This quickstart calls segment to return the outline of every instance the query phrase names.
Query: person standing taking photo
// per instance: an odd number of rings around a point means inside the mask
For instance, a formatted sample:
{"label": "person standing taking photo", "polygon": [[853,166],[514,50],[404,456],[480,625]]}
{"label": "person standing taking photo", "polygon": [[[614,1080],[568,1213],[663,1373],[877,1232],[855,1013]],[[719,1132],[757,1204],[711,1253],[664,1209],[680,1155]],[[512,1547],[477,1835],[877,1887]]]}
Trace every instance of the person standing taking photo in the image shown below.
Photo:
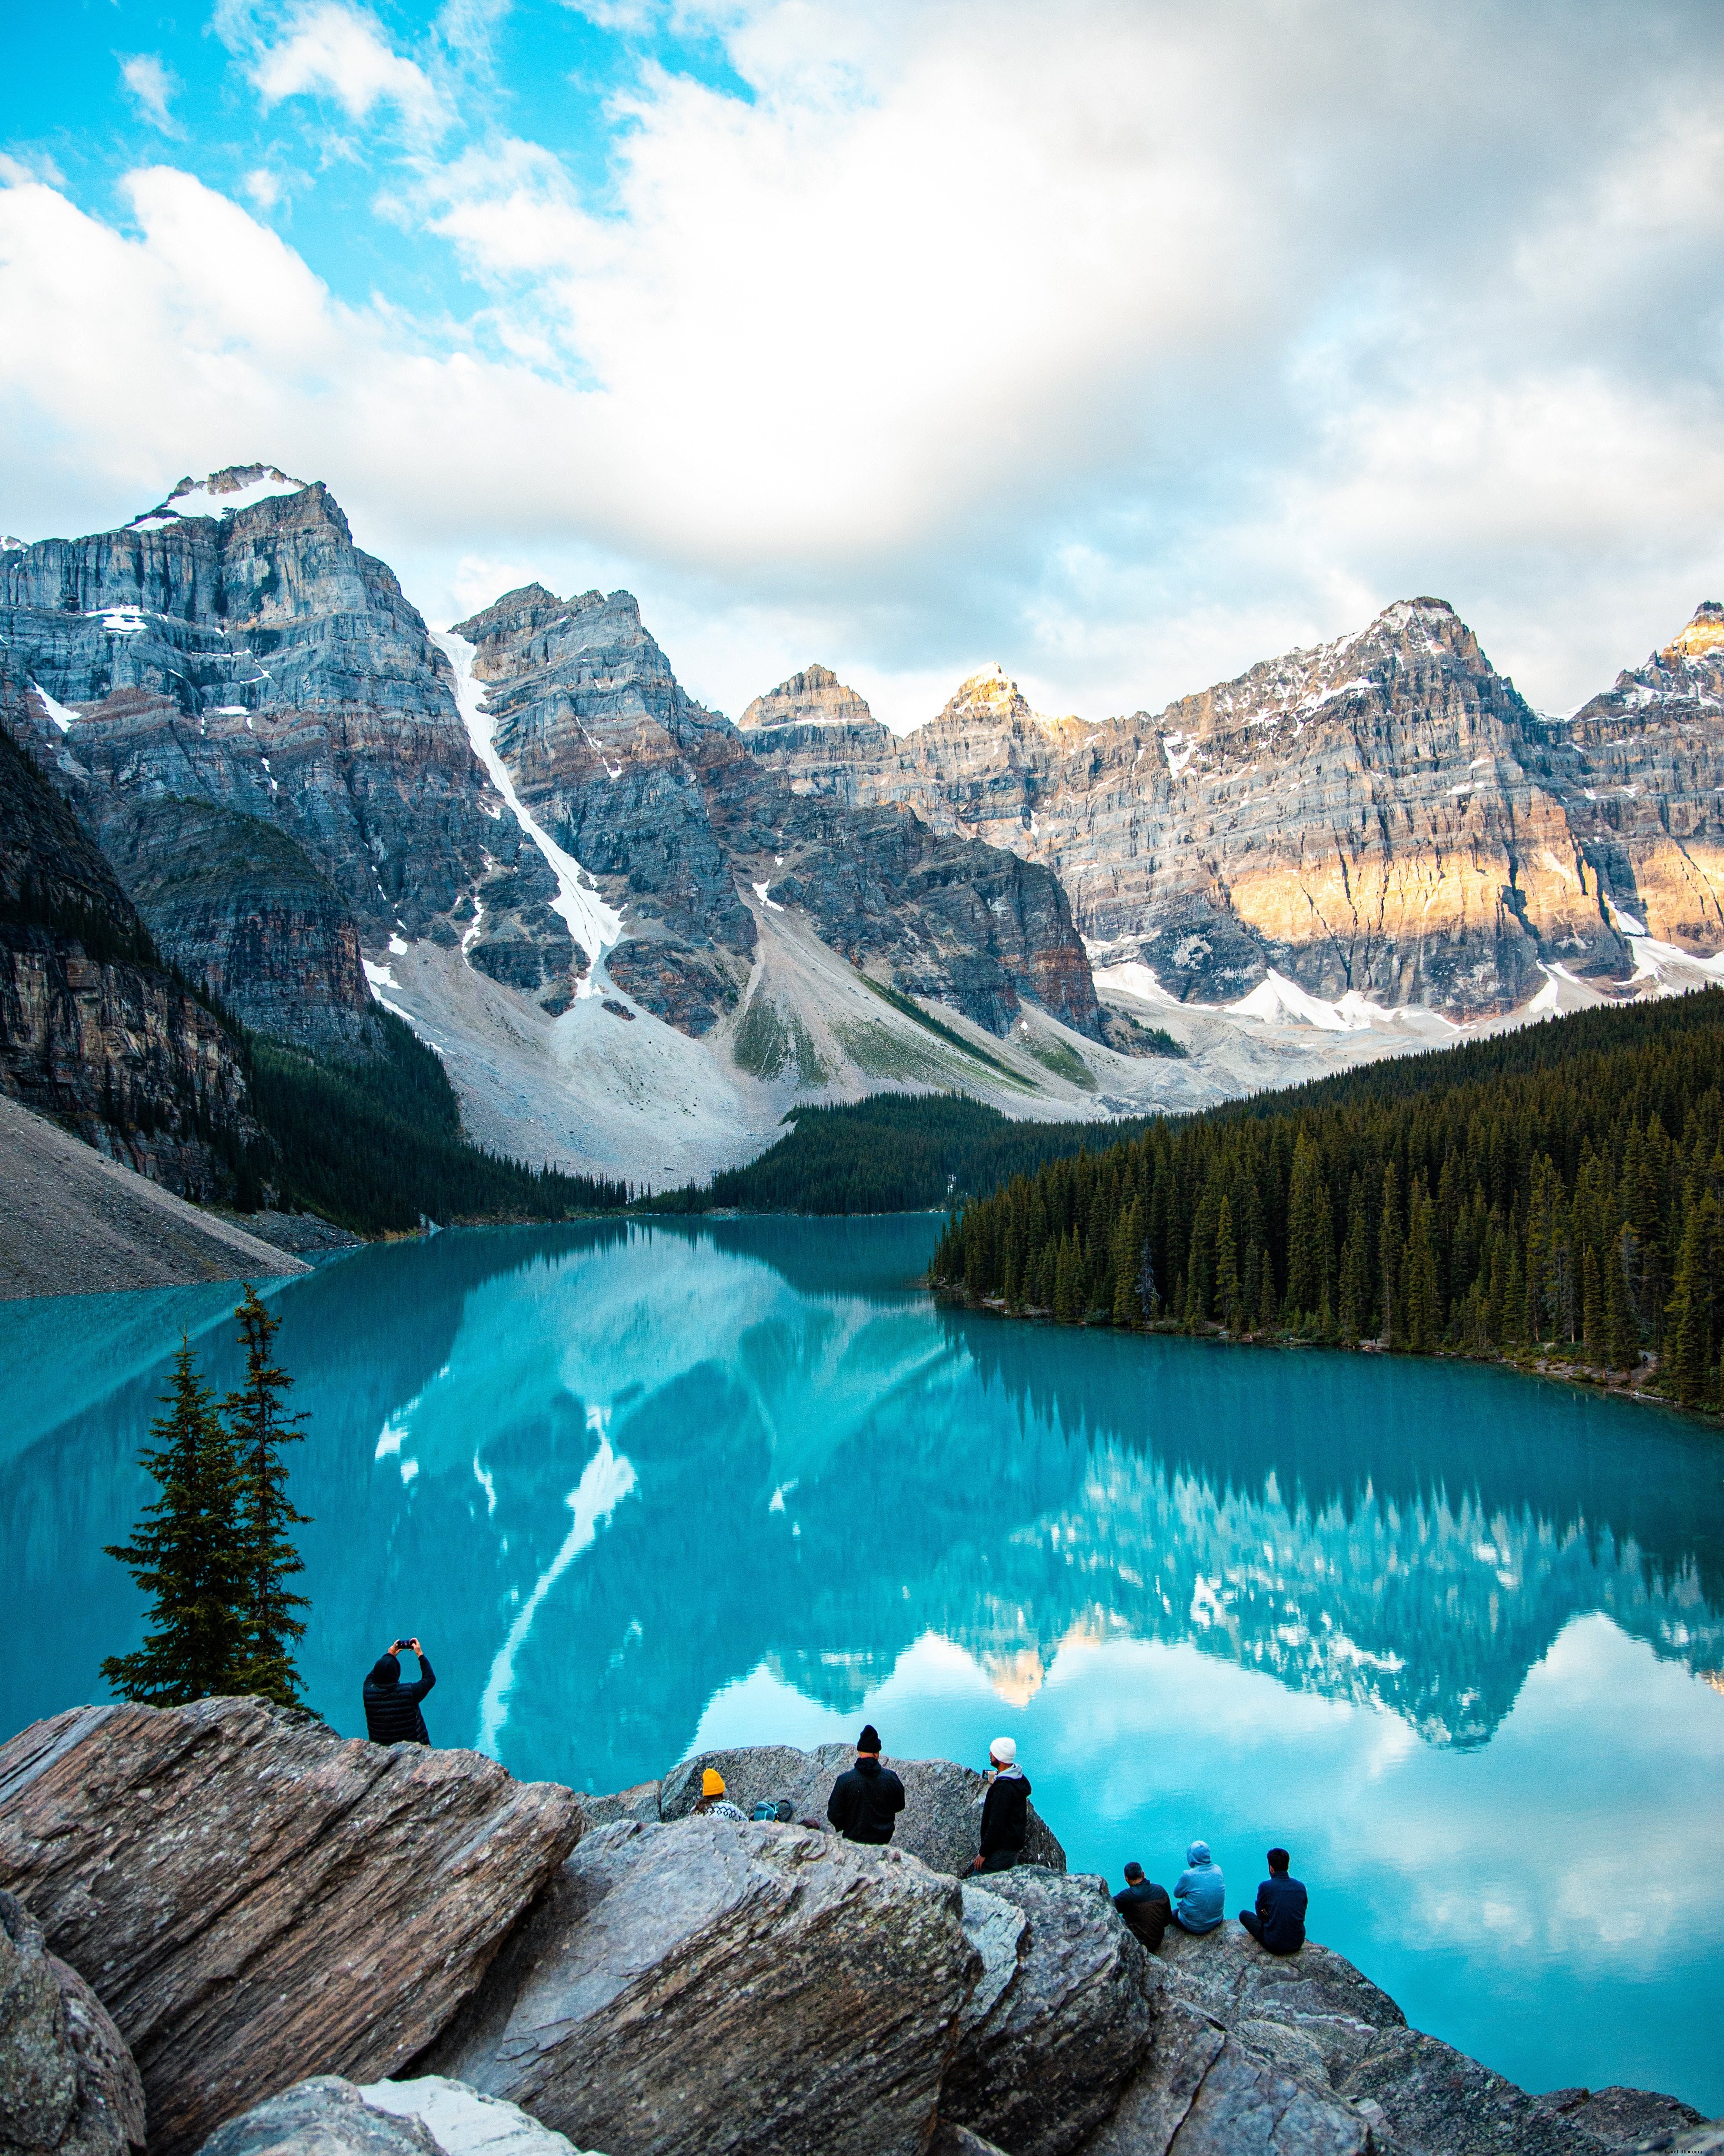
{"label": "person standing taking photo", "polygon": [[[364,1682],[362,1693],[368,1739],[377,1744],[413,1743],[428,1747],[430,1740],[420,1704],[437,1680],[418,1638],[396,1640],[376,1662]],[[402,1683],[399,1656],[403,1650],[413,1652],[418,1662],[420,1675],[413,1684]]]}

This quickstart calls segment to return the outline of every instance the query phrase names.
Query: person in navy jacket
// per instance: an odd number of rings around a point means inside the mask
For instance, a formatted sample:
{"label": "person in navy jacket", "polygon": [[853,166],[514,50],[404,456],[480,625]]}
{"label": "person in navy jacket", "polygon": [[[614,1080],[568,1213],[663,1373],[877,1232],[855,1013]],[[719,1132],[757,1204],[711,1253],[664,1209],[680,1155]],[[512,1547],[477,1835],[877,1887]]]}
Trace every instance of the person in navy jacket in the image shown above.
{"label": "person in navy jacket", "polygon": [[1272,1848],[1266,1853],[1270,1875],[1258,1888],[1255,1911],[1240,1912],[1239,1922],[1269,1953],[1281,1955],[1295,1953],[1304,1945],[1307,1896],[1306,1887],[1290,1875],[1290,1856],[1284,1848]]}

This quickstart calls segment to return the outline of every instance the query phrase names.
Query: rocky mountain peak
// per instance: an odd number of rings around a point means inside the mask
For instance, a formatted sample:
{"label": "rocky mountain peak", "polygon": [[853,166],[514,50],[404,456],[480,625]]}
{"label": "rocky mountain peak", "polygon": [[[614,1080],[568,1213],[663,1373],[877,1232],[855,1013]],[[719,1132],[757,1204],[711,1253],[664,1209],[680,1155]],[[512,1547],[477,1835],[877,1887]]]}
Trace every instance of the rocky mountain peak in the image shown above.
{"label": "rocky mountain peak", "polygon": [[1091,729],[1074,716],[1054,716],[1034,711],[1018,684],[998,661],[965,679],[934,723],[1007,729],[1032,727],[1050,736],[1063,737],[1075,732],[1080,738]]}
{"label": "rocky mountain peak", "polygon": [[875,726],[874,718],[867,702],[824,666],[815,663],[788,678],[765,695],[754,700],[743,712],[739,724],[745,730],[794,724]]}
{"label": "rocky mountain peak", "polygon": [[161,505],[133,521],[128,529],[152,530],[187,516],[220,517],[270,498],[304,492],[309,484],[270,465],[253,464],[224,468],[200,480],[189,476],[182,479]]}
{"label": "rocky mountain peak", "polygon": [[1687,625],[1659,655],[1669,664],[1675,665],[1685,660],[1712,660],[1724,656],[1724,605],[1716,601],[1701,602]]}

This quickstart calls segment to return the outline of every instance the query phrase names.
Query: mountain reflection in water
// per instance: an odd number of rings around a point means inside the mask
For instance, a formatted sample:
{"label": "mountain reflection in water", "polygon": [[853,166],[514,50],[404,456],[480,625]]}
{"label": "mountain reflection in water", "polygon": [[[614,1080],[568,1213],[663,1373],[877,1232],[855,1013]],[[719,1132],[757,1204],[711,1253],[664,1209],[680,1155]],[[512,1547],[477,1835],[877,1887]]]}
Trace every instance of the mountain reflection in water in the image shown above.
{"label": "mountain reflection in water", "polygon": [[[939,1310],[912,1288],[939,1223],[917,1219],[472,1232],[362,1253],[275,1291],[282,1355],[311,1421],[292,1467],[313,1609],[302,1662],[311,1700],[342,1731],[358,1732],[357,1675],[397,1633],[423,1634],[439,1675],[427,1713],[439,1741],[482,1744],[516,1773],[609,1789],[659,1772],[700,1742],[827,1738],[890,1714],[889,1747],[979,1759],[997,1726],[1013,1727],[1073,1861],[1114,1871],[1133,1853],[1164,1876],[1189,1832],[1208,1832],[1246,1900],[1267,1837],[1290,1837],[1321,1899],[1317,1934],[1357,1954],[1418,2019],[1533,2084],[1639,2078],[1724,2109],[1724,2083],[1701,2030],[1719,2010],[1724,1903],[1699,1851],[1717,1850],[1724,1698],[1694,1679],[1724,1668],[1724,1445],[1686,1419],[1470,1367],[1060,1332]],[[134,1462],[181,1327],[223,1388],[238,1374],[223,1288],[0,1307],[0,1353],[13,1409],[0,1453],[4,1728],[99,1692],[97,1663],[138,1636],[138,1599],[101,1546],[119,1537],[147,1493]],[[1610,2057],[1573,2014],[1609,1999]],[[1655,1839],[1655,1892],[1621,1876]]]}

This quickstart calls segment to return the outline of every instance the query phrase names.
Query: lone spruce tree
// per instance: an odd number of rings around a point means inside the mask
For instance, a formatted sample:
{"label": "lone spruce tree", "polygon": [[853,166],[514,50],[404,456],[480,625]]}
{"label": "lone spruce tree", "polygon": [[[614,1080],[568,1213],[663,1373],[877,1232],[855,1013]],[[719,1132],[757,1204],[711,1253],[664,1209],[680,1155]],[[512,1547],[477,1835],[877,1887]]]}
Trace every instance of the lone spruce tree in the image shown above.
{"label": "lone spruce tree", "polygon": [[294,1647],[306,1629],[295,1612],[308,1606],[306,1598],[289,1591],[286,1582],[304,1568],[290,1530],[310,1522],[291,1505],[281,1446],[300,1439],[301,1414],[284,1413],[280,1399],[294,1380],[272,1361],[272,1342],[280,1321],[271,1317],[254,1288],[248,1283],[236,1313],[246,1358],[244,1382],[223,1401],[239,1493],[239,1549],[243,1579],[240,1605],[243,1635],[236,1689],[286,1705],[300,1705],[300,1678],[293,1659]]}
{"label": "lone spruce tree", "polygon": [[244,1650],[242,1554],[235,1465],[231,1444],[183,1337],[161,1414],[151,1427],[156,1445],[144,1449],[140,1458],[161,1491],[125,1545],[107,1547],[107,1553],[126,1564],[152,1599],[146,1638],[136,1653],[105,1659],[101,1673],[122,1698],[167,1707],[237,1689]]}

